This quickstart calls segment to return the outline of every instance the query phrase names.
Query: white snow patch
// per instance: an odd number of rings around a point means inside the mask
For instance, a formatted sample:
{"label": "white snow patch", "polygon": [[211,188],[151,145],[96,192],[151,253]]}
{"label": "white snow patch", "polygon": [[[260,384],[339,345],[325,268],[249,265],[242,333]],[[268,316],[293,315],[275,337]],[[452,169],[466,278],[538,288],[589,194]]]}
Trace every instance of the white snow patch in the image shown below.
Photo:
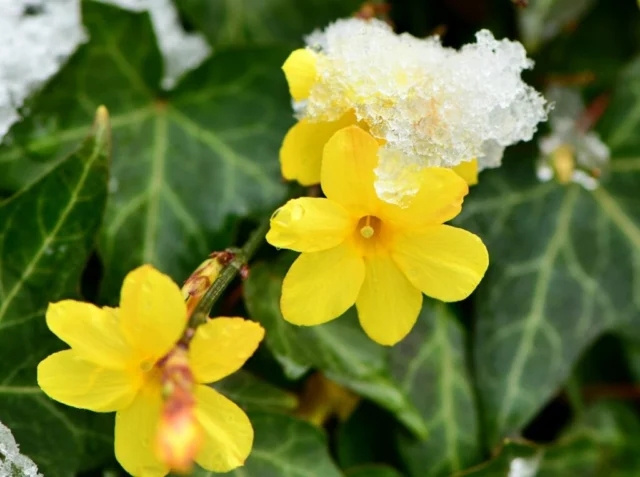
{"label": "white snow patch", "polygon": [[488,30],[476,33],[476,43],[465,45],[459,50],[443,47],[438,37],[419,39],[407,34],[396,35],[388,24],[377,20],[345,19],[331,24],[323,31],[316,31],[307,37],[307,47],[316,53],[317,78],[304,105],[296,104],[297,117],[313,122],[333,121],[353,109],[359,121],[365,121],[373,135],[386,141],[380,151],[376,187],[379,196],[388,202],[399,203],[416,191],[409,172],[426,167],[452,167],[477,157],[480,170],[500,166],[504,148],[519,141],[531,139],[539,123],[547,117],[547,101],[530,86],[522,81],[520,72],[533,66],[522,45],[516,41],[496,40]]}
{"label": "white snow patch", "polygon": [[[20,119],[19,110],[29,96],[41,88],[46,81],[58,72],[76,48],[88,38],[81,20],[80,0],[0,0],[0,81],[0,141],[4,138],[12,125]],[[165,69],[162,86],[170,90],[184,73],[196,67],[211,54],[211,48],[202,36],[185,32],[180,24],[177,11],[171,0],[100,0],[134,11],[149,11],[165,63]]]}
{"label": "white snow patch", "polygon": [[185,32],[180,23],[176,8],[171,0],[96,0],[101,2],[116,5],[124,9],[135,11],[148,11],[150,15],[165,65],[164,77],[162,81],[163,88],[168,89],[173,88],[179,79],[184,73],[198,67],[211,53],[211,49],[202,35]]}
{"label": "white snow patch", "polygon": [[87,39],[80,20],[80,0],[0,0],[0,77],[0,140],[4,137],[11,126],[20,119],[18,110],[30,94],[37,90],[52,76],[57,72],[79,45]]}
{"label": "white snow patch", "polygon": [[521,457],[515,458],[510,462],[508,477],[535,477],[539,469],[541,461],[541,455],[539,454],[532,457],[526,458]]}
{"label": "white snow patch", "polygon": [[42,477],[33,461],[21,454],[18,446],[10,430],[0,422],[0,477],[6,477],[15,475],[16,468],[20,471],[22,476],[27,477]]}

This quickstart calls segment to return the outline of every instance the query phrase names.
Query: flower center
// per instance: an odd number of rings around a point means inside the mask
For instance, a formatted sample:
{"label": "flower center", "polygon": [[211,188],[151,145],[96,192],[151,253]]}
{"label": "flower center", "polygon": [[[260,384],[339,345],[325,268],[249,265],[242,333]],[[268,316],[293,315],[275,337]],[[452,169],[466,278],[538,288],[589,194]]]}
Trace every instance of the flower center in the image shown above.
{"label": "flower center", "polygon": [[357,227],[361,236],[366,239],[370,239],[380,232],[381,223],[380,219],[374,216],[365,216],[360,219]]}
{"label": "flower center", "polygon": [[576,163],[573,148],[568,145],[562,145],[555,150],[553,154],[553,165],[560,183],[565,184],[570,183],[576,167]]}

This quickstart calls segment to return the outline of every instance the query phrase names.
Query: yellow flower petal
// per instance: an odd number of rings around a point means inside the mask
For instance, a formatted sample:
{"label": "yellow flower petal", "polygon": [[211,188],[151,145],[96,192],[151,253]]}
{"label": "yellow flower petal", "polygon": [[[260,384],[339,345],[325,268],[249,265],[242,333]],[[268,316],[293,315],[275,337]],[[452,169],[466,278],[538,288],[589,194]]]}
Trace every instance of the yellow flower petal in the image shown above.
{"label": "yellow flower petal", "polygon": [[365,259],[366,276],[356,303],[360,323],[369,337],[380,344],[385,345],[393,345],[400,341],[410,332],[416,321],[422,305],[422,292],[409,282],[402,272],[387,253],[378,253]]}
{"label": "yellow flower petal", "polygon": [[196,381],[202,383],[210,383],[225,377],[241,368],[248,358],[252,356],[264,336],[264,329],[258,323],[240,318],[220,317],[211,320],[197,328],[195,335],[190,344],[189,353],[189,362]]}
{"label": "yellow flower petal", "polygon": [[427,226],[439,225],[455,217],[460,213],[464,197],[468,192],[468,187],[465,181],[450,169],[440,168],[426,168],[421,171],[420,190],[412,199],[408,207],[404,209],[388,203],[383,206],[382,218],[400,224],[404,229],[413,230]]}
{"label": "yellow flower petal", "polygon": [[323,147],[335,132],[357,122],[354,112],[349,112],[338,120],[330,122],[311,123],[304,119],[295,124],[286,134],[280,152],[280,159],[283,177],[288,180],[295,180],[306,186],[320,183]]}
{"label": "yellow flower petal", "polygon": [[136,477],[163,477],[170,471],[165,465],[161,463],[156,454],[154,448],[159,421],[162,410],[161,390],[158,382],[150,381],[141,390],[130,406],[116,414],[115,431],[115,454],[118,461],[127,472]]}
{"label": "yellow flower petal", "polygon": [[291,249],[301,252],[315,252],[335,247],[344,241],[353,231],[356,224],[354,219],[350,215],[340,204],[324,198],[301,198],[292,200],[276,211],[271,219],[270,228],[266,238],[269,243],[275,247]]}
{"label": "yellow flower petal", "polygon": [[201,449],[196,457],[196,462],[205,469],[216,472],[226,472],[243,465],[251,450],[254,436],[253,429],[247,416],[238,406],[214,390],[204,385],[199,385],[195,387],[196,407],[196,415],[204,432],[204,437]]}
{"label": "yellow flower petal", "polygon": [[418,234],[399,234],[394,237],[392,253],[393,258],[412,284],[427,295],[446,302],[459,301],[471,294],[482,278],[488,266],[488,253],[480,238],[465,230],[449,226],[443,225],[427,229]]}
{"label": "yellow flower petal", "polygon": [[476,185],[478,182],[478,162],[476,158],[475,158],[470,161],[463,162],[456,166],[451,169],[455,172],[466,181],[468,185]]}
{"label": "yellow flower petal", "polygon": [[304,253],[297,258],[288,272],[283,282],[281,302],[281,308],[284,319],[294,324],[309,326],[321,324],[338,317],[354,304],[360,290],[364,277],[365,269],[362,257],[357,254],[353,244],[346,242],[339,246],[325,251],[312,253]]}
{"label": "yellow flower petal", "polygon": [[322,189],[328,198],[341,204],[351,212],[357,215],[375,214],[381,202],[377,197],[374,187],[375,176],[374,171],[378,161],[377,154],[379,145],[375,138],[357,126],[350,126],[335,133],[327,143],[324,149],[321,176]]}
{"label": "yellow flower petal", "polygon": [[49,304],[46,314],[46,321],[50,330],[74,349],[79,356],[98,365],[108,368],[123,369],[131,359],[131,350],[121,331],[116,314],[111,311],[99,308],[91,304],[70,300],[65,300],[55,303]]}
{"label": "yellow flower petal", "polygon": [[145,265],[138,268],[129,273],[124,281],[121,293],[120,319],[122,328],[128,340],[134,347],[142,359],[158,359],[165,355],[175,344],[180,337],[186,325],[186,306],[180,288],[168,277],[149,265]]}
{"label": "yellow flower petal", "polygon": [[308,49],[301,48],[293,51],[286,60],[282,67],[289,86],[290,93],[295,101],[300,101],[307,98],[314,83],[317,75],[316,65],[317,59],[316,53]]}
{"label": "yellow flower petal", "polygon": [[129,405],[134,398],[142,382],[142,375],[135,372],[103,368],[83,359],[73,350],[65,350],[51,355],[39,363],[37,370],[38,384],[46,394],[55,400],[70,406],[100,412],[112,412],[124,408]]}

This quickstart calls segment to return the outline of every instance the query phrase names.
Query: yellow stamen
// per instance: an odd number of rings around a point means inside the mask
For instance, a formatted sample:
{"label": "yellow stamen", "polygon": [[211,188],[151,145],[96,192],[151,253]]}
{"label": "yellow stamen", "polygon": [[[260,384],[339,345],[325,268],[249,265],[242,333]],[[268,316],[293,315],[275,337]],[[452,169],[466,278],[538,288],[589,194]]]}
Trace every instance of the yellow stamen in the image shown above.
{"label": "yellow stamen", "polygon": [[360,232],[363,237],[367,239],[372,237],[373,236],[375,232],[374,228],[370,225],[371,217],[367,215],[365,224],[360,230]]}
{"label": "yellow stamen", "polygon": [[573,149],[567,145],[561,145],[553,154],[553,163],[559,182],[563,184],[568,184],[571,180],[576,166]]}
{"label": "yellow stamen", "polygon": [[370,238],[374,235],[374,231],[373,227],[367,225],[363,227],[360,230],[361,235],[365,238]]}

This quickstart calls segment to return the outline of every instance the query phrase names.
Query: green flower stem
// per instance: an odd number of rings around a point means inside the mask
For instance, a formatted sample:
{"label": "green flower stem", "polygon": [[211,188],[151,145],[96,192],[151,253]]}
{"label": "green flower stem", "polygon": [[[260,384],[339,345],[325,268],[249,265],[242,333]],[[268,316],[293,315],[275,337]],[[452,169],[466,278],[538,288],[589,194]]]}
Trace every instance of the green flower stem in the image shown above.
{"label": "green flower stem", "polygon": [[269,217],[260,223],[252,232],[242,249],[232,248],[228,250],[232,255],[231,260],[223,267],[218,276],[205,293],[200,301],[196,306],[189,320],[188,329],[194,329],[206,322],[212,307],[222,295],[228,286],[242,269],[246,266],[264,240],[269,227]]}

